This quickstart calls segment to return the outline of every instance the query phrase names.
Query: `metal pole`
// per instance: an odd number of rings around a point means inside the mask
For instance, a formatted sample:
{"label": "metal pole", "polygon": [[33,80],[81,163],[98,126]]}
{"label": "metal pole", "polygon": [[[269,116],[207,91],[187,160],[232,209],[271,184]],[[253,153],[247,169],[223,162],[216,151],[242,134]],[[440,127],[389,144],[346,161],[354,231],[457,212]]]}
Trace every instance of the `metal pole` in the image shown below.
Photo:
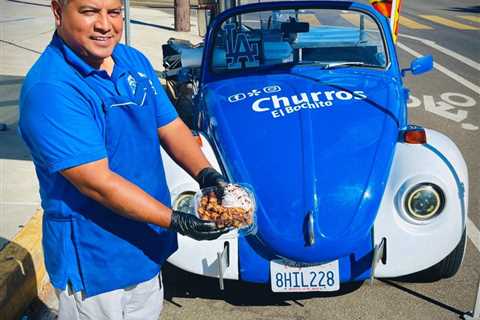
{"label": "metal pole", "polygon": [[129,46],[130,46],[130,11],[129,0],[124,0],[124,22],[125,26],[124,28],[125,44]]}
{"label": "metal pole", "polygon": [[390,16],[390,26],[392,34],[393,36],[394,30],[394,16],[396,15],[396,11],[397,1],[399,0],[392,0]]}

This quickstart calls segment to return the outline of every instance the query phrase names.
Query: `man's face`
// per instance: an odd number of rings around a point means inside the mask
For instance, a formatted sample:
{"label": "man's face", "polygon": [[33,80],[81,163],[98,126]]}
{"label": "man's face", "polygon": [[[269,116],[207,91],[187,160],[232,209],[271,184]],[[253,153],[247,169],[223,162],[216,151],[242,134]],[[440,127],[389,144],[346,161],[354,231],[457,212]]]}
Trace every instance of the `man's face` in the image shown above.
{"label": "man's face", "polygon": [[123,29],[122,4],[121,0],[67,0],[66,5],[60,5],[56,0],[52,0],[52,8],[54,12],[57,31],[64,41],[79,55],[86,60],[86,62],[95,67],[99,67],[105,59],[110,57],[116,44],[120,41]]}

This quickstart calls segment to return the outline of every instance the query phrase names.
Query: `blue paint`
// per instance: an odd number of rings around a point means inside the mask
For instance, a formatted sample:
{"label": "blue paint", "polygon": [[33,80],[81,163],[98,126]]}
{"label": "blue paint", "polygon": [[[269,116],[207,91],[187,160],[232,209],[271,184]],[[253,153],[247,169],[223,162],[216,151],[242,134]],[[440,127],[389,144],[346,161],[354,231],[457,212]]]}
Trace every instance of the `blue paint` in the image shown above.
{"label": "blue paint", "polygon": [[[400,128],[406,127],[406,100],[395,51],[387,20],[369,6],[347,2],[321,1],[298,1],[300,2],[262,3],[237,7],[222,13],[213,21],[208,32],[203,60],[201,84],[199,129],[206,133],[225,172],[232,181],[247,183],[253,186],[257,202],[257,235],[239,239],[239,270],[241,280],[253,282],[266,283],[270,281],[270,260],[281,258],[304,263],[321,263],[339,259],[341,282],[356,281],[370,277],[373,247],[372,230],[388,178]],[[209,63],[212,59],[215,32],[231,15],[261,10],[276,9],[313,8],[354,9],[368,14],[382,27],[386,44],[385,68],[342,68],[326,70],[316,66],[277,67],[266,70],[242,70],[238,72],[212,73]],[[232,28],[226,46],[227,58],[236,63],[246,51],[254,59],[250,39],[241,40],[241,33],[234,33]],[[314,218],[315,245],[309,245],[306,236],[306,215],[311,211]],[[288,53],[290,48],[278,47],[278,55]],[[308,42],[315,33],[309,33],[301,41]],[[342,36],[339,29],[331,29],[334,36]]]}

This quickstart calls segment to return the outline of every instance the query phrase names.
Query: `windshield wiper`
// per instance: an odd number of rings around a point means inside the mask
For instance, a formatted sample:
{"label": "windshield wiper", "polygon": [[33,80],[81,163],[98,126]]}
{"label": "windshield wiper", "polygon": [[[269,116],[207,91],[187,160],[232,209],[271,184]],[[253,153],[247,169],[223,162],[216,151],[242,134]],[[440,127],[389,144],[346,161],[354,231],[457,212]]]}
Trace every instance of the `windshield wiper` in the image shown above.
{"label": "windshield wiper", "polygon": [[337,62],[333,63],[326,64],[322,67],[325,69],[329,69],[341,67],[355,66],[374,67],[381,67],[378,65],[370,64],[362,62]]}
{"label": "windshield wiper", "polygon": [[307,60],[301,60],[303,61],[292,62],[292,64],[301,65],[321,65],[322,68],[326,66],[326,65],[325,61]]}

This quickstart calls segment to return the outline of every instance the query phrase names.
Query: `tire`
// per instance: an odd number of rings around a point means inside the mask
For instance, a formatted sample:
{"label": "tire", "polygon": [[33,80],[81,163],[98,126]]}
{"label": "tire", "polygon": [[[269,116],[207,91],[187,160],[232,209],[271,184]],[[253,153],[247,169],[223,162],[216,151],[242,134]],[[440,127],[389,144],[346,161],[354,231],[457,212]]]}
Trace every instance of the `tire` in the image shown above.
{"label": "tire", "polygon": [[432,267],[428,269],[433,274],[431,275],[436,275],[440,278],[449,278],[454,276],[458,271],[461,265],[465,253],[466,241],[466,228],[463,233],[460,241],[452,252],[448,256],[438,263]]}
{"label": "tire", "polygon": [[416,282],[414,283],[422,282],[420,283],[432,282],[447,278],[453,277],[458,271],[461,265],[465,253],[466,239],[466,229],[465,229],[459,242],[452,252],[446,257],[442,260],[436,264],[426,269],[412,274],[394,278],[392,279],[404,282]]}

